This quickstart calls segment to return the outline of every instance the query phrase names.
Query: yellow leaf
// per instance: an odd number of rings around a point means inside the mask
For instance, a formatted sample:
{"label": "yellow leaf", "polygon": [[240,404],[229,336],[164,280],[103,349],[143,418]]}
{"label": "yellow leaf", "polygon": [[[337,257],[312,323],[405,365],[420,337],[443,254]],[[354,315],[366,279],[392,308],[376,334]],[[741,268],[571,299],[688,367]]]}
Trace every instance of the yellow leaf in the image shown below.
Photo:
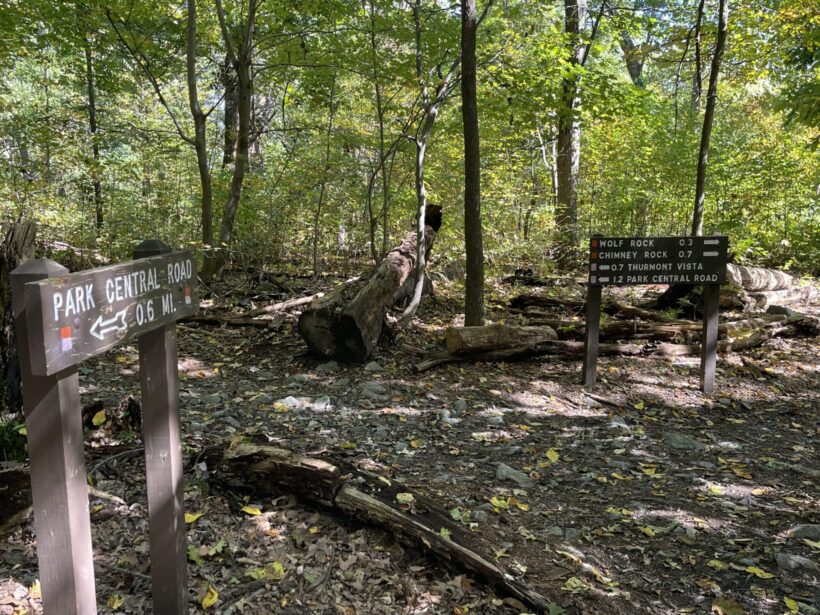
{"label": "yellow leaf", "polygon": [[185,523],[189,524],[194,522],[204,514],[205,513],[199,512],[195,512],[197,513],[185,513],[184,517]]}
{"label": "yellow leaf", "polygon": [[288,408],[284,403],[280,402],[275,402],[273,405],[273,410],[277,413],[286,413],[288,412]]}
{"label": "yellow leaf", "polygon": [[508,509],[509,507],[508,501],[506,499],[500,498],[493,496],[490,500],[490,502],[494,508],[499,509]]}
{"label": "yellow leaf", "polygon": [[410,447],[414,449],[417,449],[421,447],[424,443],[422,439],[418,438],[413,438],[415,439],[410,440]]}
{"label": "yellow leaf", "polygon": [[341,444],[341,448],[344,449],[348,450],[352,449],[356,449],[356,444],[352,442],[348,441],[346,441]]}
{"label": "yellow leaf", "polygon": [[633,479],[633,477],[629,476],[625,476],[619,473],[615,472],[614,471],[611,475],[612,477],[617,479],[619,480],[623,480],[628,481]]}
{"label": "yellow leaf", "polygon": [[706,578],[696,580],[696,584],[702,589],[706,591],[719,591],[720,589],[719,585],[714,580]]}
{"label": "yellow leaf", "polygon": [[550,448],[546,453],[546,457],[551,461],[549,462],[555,463],[560,459],[560,455],[554,448]]}
{"label": "yellow leaf", "polygon": [[210,583],[205,594],[201,600],[201,604],[204,609],[207,609],[213,606],[219,600],[219,595],[217,591]]}
{"label": "yellow leaf", "polygon": [[638,410],[642,410],[645,408],[645,404],[644,401],[640,401],[634,404],[633,403],[633,407]]}
{"label": "yellow leaf", "polygon": [[784,496],[783,499],[786,502],[793,505],[800,506],[802,503],[802,501],[796,498],[789,496]]}
{"label": "yellow leaf", "polygon": [[804,538],[802,541],[813,549],[820,549],[820,541],[813,541],[809,539]]}
{"label": "yellow leaf", "polygon": [[106,422],[106,412],[104,409],[99,411],[93,416],[92,421],[93,426],[99,426]]}
{"label": "yellow leaf", "polygon": [[706,565],[718,571],[725,569],[727,566],[723,561],[713,559],[709,561]]}
{"label": "yellow leaf", "polygon": [[106,605],[113,610],[118,609],[124,603],[124,599],[118,594],[113,594],[107,598]]}
{"label": "yellow leaf", "polygon": [[41,588],[39,579],[35,579],[32,585],[28,588],[29,596],[32,598],[38,599],[41,598]]}
{"label": "yellow leaf", "polygon": [[639,526],[638,528],[641,532],[650,537],[655,537],[655,532],[651,527],[645,526]]}
{"label": "yellow leaf", "polygon": [[772,578],[775,576],[773,573],[766,572],[766,571],[756,566],[746,566],[745,571],[755,575],[759,578],[765,579]]}
{"label": "yellow leaf", "polygon": [[651,466],[643,468],[643,472],[648,475],[651,476],[655,476],[656,474],[656,468]]}
{"label": "yellow leaf", "polygon": [[747,479],[753,479],[750,473],[742,466],[732,466],[732,472],[739,477]]}
{"label": "yellow leaf", "polygon": [[767,493],[769,489],[765,488],[756,488],[751,491],[751,495],[757,496],[761,496]]}
{"label": "yellow leaf", "polygon": [[453,611],[454,615],[468,615],[469,611],[469,607],[465,605],[460,605],[462,606],[456,606]]}
{"label": "yellow leaf", "polygon": [[516,505],[520,510],[525,511],[525,512],[530,510],[530,506],[528,504],[516,501]]}
{"label": "yellow leaf", "polygon": [[801,605],[794,600],[787,596],[783,598],[784,602],[791,613],[798,613]]}
{"label": "yellow leaf", "polygon": [[262,514],[262,511],[258,508],[253,506],[247,505],[241,509],[241,510],[246,513],[253,516],[257,516]]}
{"label": "yellow leaf", "polygon": [[714,495],[721,495],[722,493],[722,489],[719,485],[713,484],[712,483],[709,487],[709,491]]}
{"label": "yellow leaf", "polygon": [[736,602],[730,598],[724,596],[717,599],[712,605],[711,610],[719,615],[744,615],[743,608]]}
{"label": "yellow leaf", "polygon": [[396,493],[396,499],[400,504],[411,505],[414,501],[414,494],[406,492]]}
{"label": "yellow leaf", "polygon": [[285,577],[286,573],[284,567],[279,561],[275,561],[267,565],[270,571],[270,575],[272,579],[276,581],[281,580]]}
{"label": "yellow leaf", "polygon": [[17,429],[17,433],[20,435],[26,436],[27,434],[27,428],[24,426],[22,426]]}
{"label": "yellow leaf", "polygon": [[318,534],[320,530],[319,527],[315,526],[311,526],[308,531],[309,531],[310,534]]}

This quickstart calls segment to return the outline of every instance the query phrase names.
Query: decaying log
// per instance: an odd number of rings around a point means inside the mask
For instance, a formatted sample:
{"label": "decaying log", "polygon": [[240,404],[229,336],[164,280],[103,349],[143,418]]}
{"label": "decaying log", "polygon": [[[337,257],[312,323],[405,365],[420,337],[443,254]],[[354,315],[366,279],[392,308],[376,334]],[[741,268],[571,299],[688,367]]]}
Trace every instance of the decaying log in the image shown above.
{"label": "decaying log", "polygon": [[[365,282],[339,285],[324,296],[313,301],[302,313],[299,319],[298,330],[312,352],[321,356],[333,358],[343,361],[362,362],[370,356],[378,343],[387,310],[393,303],[397,292],[415,269],[417,254],[417,236],[415,231],[410,231],[401,244],[390,252]],[[441,208],[437,206],[428,206],[425,239],[429,251],[441,223]]]}
{"label": "decaying log", "polygon": [[517,309],[524,309],[528,307],[559,307],[567,309],[575,309],[579,310],[584,307],[585,303],[582,299],[552,297],[539,295],[521,294],[510,300],[510,307]]}
{"label": "decaying log", "polygon": [[363,471],[342,461],[304,456],[287,450],[234,438],[230,446],[213,448],[206,456],[209,466],[216,469],[210,476],[235,488],[239,487],[263,494],[289,493],[333,509],[357,520],[364,520],[387,529],[404,542],[423,549],[443,559],[472,571],[504,593],[515,598],[536,611],[547,612],[550,603],[547,599],[515,579],[495,562],[489,546],[476,540],[456,522],[434,501],[409,487]]}
{"label": "decaying log", "polygon": [[309,304],[315,299],[321,298],[325,294],[320,292],[309,296],[299,297],[291,299],[255,309],[248,313],[247,316],[252,317],[287,310],[296,307]]}
{"label": "decaying log", "polygon": [[458,354],[487,351],[496,349],[522,346],[548,340],[556,340],[557,336],[555,330],[548,326],[514,326],[498,324],[485,326],[451,327],[445,331],[445,342],[449,353]]}
{"label": "decaying log", "polygon": [[805,286],[797,286],[789,289],[754,292],[749,292],[734,286],[722,287],[720,295],[720,306],[724,309],[737,309],[745,311],[764,310],[773,305],[786,306],[806,306],[817,300],[820,293],[814,286],[807,285]]}
{"label": "decaying log", "polygon": [[771,291],[789,289],[795,285],[794,279],[791,275],[779,270],[738,265],[731,263],[727,265],[727,274],[726,283],[740,287],[747,291]]}

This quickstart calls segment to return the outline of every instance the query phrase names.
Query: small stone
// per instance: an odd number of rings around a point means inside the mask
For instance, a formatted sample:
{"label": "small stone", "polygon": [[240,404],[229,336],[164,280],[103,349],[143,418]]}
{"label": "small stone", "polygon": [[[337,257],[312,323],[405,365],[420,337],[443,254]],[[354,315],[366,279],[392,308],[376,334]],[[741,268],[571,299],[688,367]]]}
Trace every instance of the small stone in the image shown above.
{"label": "small stone", "polygon": [[231,416],[226,416],[222,418],[224,422],[238,429],[239,428],[241,427],[241,423],[238,420]]}
{"label": "small stone", "polygon": [[468,407],[467,402],[463,399],[457,399],[453,405],[453,409],[457,412],[462,413],[466,411]]}
{"label": "small stone", "polygon": [[400,441],[395,444],[394,449],[397,453],[400,452],[404,451],[408,449],[408,445],[406,442]]}
{"label": "small stone", "polygon": [[788,535],[795,538],[814,540],[812,541],[820,540],[820,524],[800,524],[790,528]]}
{"label": "small stone", "polygon": [[546,531],[547,534],[553,536],[563,537],[564,533],[564,529],[559,526],[550,526]]}
{"label": "small stone", "polygon": [[[298,407],[302,405],[302,401],[292,396],[288,396],[282,399],[275,403],[280,403],[289,408],[293,408]],[[311,402],[310,398],[301,398],[303,399],[307,399],[308,402]]]}
{"label": "small stone", "polygon": [[350,384],[350,379],[346,378],[340,378],[331,383],[333,386],[338,387],[348,387]]}
{"label": "small stone", "polygon": [[489,514],[486,510],[474,509],[471,514],[471,519],[477,522],[482,523],[487,522],[489,518]]}
{"label": "small stone", "polygon": [[377,382],[372,381],[368,381],[363,384],[361,388],[361,393],[367,397],[376,398],[381,397],[387,394],[387,390],[384,386]]}
{"label": "small stone", "polygon": [[514,482],[523,488],[531,488],[535,486],[535,482],[526,474],[503,463],[499,463],[496,472],[496,480],[503,481],[508,480]]}
{"label": "small stone", "polygon": [[377,362],[375,361],[371,361],[365,366],[364,370],[370,372],[376,372],[383,371],[383,367]]}
{"label": "small stone", "polygon": [[613,429],[618,429],[629,430],[632,428],[626,423],[625,419],[617,415],[613,415],[613,416],[608,426]]}
{"label": "small stone", "polygon": [[815,571],[820,571],[820,567],[811,559],[801,556],[782,552],[776,554],[775,557],[778,567],[782,569],[792,571],[800,569]]}
{"label": "small stone", "polygon": [[503,415],[499,414],[487,414],[485,418],[486,423],[492,425],[504,425],[504,419]]}
{"label": "small stone", "polygon": [[388,439],[389,433],[387,429],[383,427],[379,427],[374,431],[373,435],[373,439],[377,441],[384,441]]}
{"label": "small stone", "polygon": [[321,412],[331,409],[331,399],[327,396],[321,396],[312,402],[310,406],[312,410]]}
{"label": "small stone", "polygon": [[701,442],[687,435],[676,432],[668,432],[664,438],[664,441],[673,448],[691,450],[701,450],[705,449],[705,445]]}
{"label": "small stone", "polygon": [[727,406],[731,405],[732,400],[730,398],[722,397],[717,400],[721,405],[723,405]]}
{"label": "small stone", "polygon": [[517,454],[522,451],[522,446],[512,445],[507,446],[499,447],[498,451],[500,454],[507,455],[513,455]]}
{"label": "small stone", "polygon": [[329,361],[321,364],[316,367],[316,372],[324,374],[339,371],[339,364],[335,361]]}
{"label": "small stone", "polygon": [[572,542],[577,541],[581,538],[581,530],[576,528],[567,528],[564,533],[565,540]]}
{"label": "small stone", "polygon": [[206,404],[213,405],[220,403],[223,400],[219,394],[209,394],[201,397],[201,401]]}
{"label": "small stone", "polygon": [[311,378],[308,374],[301,373],[299,374],[295,374],[293,377],[293,381],[296,382],[310,382]]}

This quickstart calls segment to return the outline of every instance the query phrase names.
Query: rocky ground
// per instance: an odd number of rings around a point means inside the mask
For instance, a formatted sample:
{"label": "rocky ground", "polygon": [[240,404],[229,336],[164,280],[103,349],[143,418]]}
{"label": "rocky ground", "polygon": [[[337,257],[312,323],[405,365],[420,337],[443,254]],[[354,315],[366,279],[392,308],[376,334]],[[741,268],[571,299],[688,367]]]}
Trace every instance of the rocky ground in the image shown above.
{"label": "rocky ground", "polygon": [[[225,488],[199,455],[209,445],[221,446],[238,434],[255,433],[284,448],[306,453],[335,455],[424,493],[482,540],[488,556],[552,602],[551,614],[720,613],[727,615],[819,612],[820,538],[818,442],[820,397],[820,341],[816,338],[775,339],[756,349],[719,357],[716,395],[707,398],[698,391],[698,360],[690,357],[601,357],[598,385],[590,392],[580,386],[580,360],[547,356],[518,363],[446,365],[418,374],[412,369],[423,353],[439,349],[442,328],[458,322],[458,288],[446,286],[424,304],[413,327],[396,338],[366,365],[341,365],[311,358],[295,330],[295,313],[278,319],[274,328],[220,327],[185,322],[179,326],[182,425],[186,458],[186,492],[191,612],[230,613],[422,614],[525,613],[527,606],[499,593],[469,573],[401,544],[387,531],[314,507],[287,494],[271,499]],[[91,508],[98,597],[103,613],[151,613],[143,460],[138,427],[113,410],[125,396],[139,396],[136,348],[127,345],[80,366],[83,402],[107,410],[88,426],[87,468],[95,488]],[[0,615],[40,612],[33,528],[29,517],[0,541]],[[214,309],[241,311],[266,301],[226,291],[213,301]],[[496,321],[515,319],[503,309],[509,291],[498,289],[491,298],[490,317]]]}

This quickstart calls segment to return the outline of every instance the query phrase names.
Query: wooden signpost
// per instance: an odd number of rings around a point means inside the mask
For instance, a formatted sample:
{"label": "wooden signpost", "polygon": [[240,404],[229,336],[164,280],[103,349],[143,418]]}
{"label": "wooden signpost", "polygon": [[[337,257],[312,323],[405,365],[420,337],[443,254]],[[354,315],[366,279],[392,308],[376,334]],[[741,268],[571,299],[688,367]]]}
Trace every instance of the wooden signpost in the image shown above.
{"label": "wooden signpost", "polygon": [[44,612],[49,615],[92,615],[97,613],[77,364],[132,337],[138,336],[149,517],[149,535],[154,611],[158,615],[187,613],[186,560],[181,448],[178,413],[178,383],[175,321],[197,312],[195,260],[189,252],[173,252],[159,241],[145,241],[134,251],[135,261],[73,274],[49,260],[29,260],[11,273],[14,314],[18,336],[31,473],[34,519]]}
{"label": "wooden signpost", "polygon": [[596,381],[602,287],[606,285],[678,284],[683,285],[703,285],[703,326],[700,375],[701,389],[706,394],[713,393],[716,361],[719,291],[720,285],[725,282],[728,253],[728,238],[724,236],[638,237],[610,237],[594,236],[590,240],[589,282],[587,301],[587,320],[584,351],[583,384],[591,387]]}

